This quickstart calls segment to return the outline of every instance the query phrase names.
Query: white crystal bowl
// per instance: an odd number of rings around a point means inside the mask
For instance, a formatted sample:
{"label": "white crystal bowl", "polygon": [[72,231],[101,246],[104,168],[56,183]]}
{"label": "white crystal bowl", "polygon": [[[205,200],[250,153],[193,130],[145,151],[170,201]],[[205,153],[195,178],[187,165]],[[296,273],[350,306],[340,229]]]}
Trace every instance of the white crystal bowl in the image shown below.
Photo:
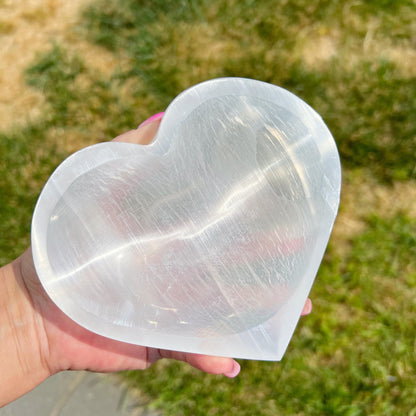
{"label": "white crystal bowl", "polygon": [[258,81],[238,78],[225,78],[204,82],[183,92],[168,107],[155,140],[148,146],[112,142],[94,145],[72,155],[57,168],[43,189],[34,212],[32,226],[32,243],[35,266],[45,290],[62,311],[85,328],[107,337],[131,343],[169,349],[245,358],[276,360],[281,358],[291,337],[323,256],[338,209],[341,178],[339,156],[332,136],[318,114],[299,98],[284,89]]}

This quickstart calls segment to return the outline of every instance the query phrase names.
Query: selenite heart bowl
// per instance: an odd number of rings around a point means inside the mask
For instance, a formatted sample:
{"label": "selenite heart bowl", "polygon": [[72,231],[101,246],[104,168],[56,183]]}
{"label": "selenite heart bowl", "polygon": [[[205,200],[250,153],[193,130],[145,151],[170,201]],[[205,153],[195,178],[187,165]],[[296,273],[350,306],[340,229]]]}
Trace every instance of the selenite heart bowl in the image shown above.
{"label": "selenite heart bowl", "polygon": [[204,82],[183,92],[168,107],[154,141],[148,146],[114,142],[102,143],[84,149],[72,155],[59,166],[47,182],[37,202],[32,221],[32,243],[35,266],[46,292],[61,310],[81,326],[106,337],[141,345],[199,353],[279,361],[288,345],[323,256],[338,209],[340,193],[341,173],[339,158],[333,138],[319,115],[298,97],[279,87],[251,79],[223,78]]}

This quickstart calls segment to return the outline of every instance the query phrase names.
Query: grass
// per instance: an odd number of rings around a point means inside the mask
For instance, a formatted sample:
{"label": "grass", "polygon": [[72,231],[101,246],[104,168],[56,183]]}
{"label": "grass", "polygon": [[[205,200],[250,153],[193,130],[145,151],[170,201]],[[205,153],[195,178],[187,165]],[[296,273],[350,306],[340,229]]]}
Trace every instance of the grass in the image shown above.
{"label": "grass", "polygon": [[[164,108],[178,92],[202,80],[223,76],[239,76],[257,78],[286,87],[301,96],[322,114],[337,140],[344,164],[352,168],[365,166],[381,180],[408,179],[416,175],[412,150],[415,146],[416,123],[412,115],[416,108],[416,84],[413,77],[404,77],[396,62],[389,60],[387,52],[374,56],[365,53],[356,46],[365,41],[371,10],[377,20],[377,35],[374,41],[374,49],[389,36],[389,41],[401,46],[411,39],[412,22],[405,19],[405,25],[399,21],[412,2],[394,2],[393,10],[386,6],[387,2],[372,2],[370,9],[367,2],[355,2],[348,14],[342,2],[328,1],[303,2],[299,1],[282,2],[270,1],[262,3],[262,7],[254,7],[251,1],[239,2],[220,1],[212,2],[163,2],[163,7],[157,2],[142,2],[142,7],[137,7],[137,2],[116,2],[102,1],[85,11],[86,26],[91,40],[119,54],[128,54],[132,66],[121,76],[142,78]],[[318,34],[336,34],[340,43],[338,52],[318,71],[305,65],[303,57],[305,53],[304,46],[308,38],[323,37]]]}
{"label": "grass", "polygon": [[[219,76],[245,76],[281,85],[301,96],[323,116],[337,141],[344,170],[344,192],[337,224],[311,295],[314,301],[314,313],[301,321],[282,363],[242,362],[242,374],[234,380],[202,374],[180,363],[160,362],[148,371],[121,374],[130,386],[138,390],[147,407],[160,409],[166,415],[416,415],[414,393],[416,361],[414,344],[416,279],[416,214],[411,202],[416,190],[416,55],[414,51],[416,6],[412,0],[381,0],[345,2],[317,0],[255,1],[201,0],[197,1],[95,0],[87,3],[72,34],[52,41],[23,72],[27,88],[43,96],[38,118],[0,131],[0,214],[2,219],[0,237],[0,262],[4,264],[20,254],[29,242],[31,212],[42,186],[55,167],[70,153],[89,144],[108,139],[135,126],[148,116],[162,110],[182,90],[200,81]],[[112,68],[96,68],[102,54]],[[14,31],[12,20],[0,32]]]}
{"label": "grass", "polygon": [[168,364],[162,362],[145,373],[135,372],[128,374],[128,379],[146,395],[152,407],[164,409],[164,415],[219,415],[224,414],[253,415],[373,415],[412,414],[415,410],[412,389],[416,359],[414,352],[414,327],[416,320],[414,309],[414,298],[416,294],[416,221],[400,214],[386,220],[372,215],[367,221],[366,230],[351,241],[351,251],[346,258],[338,258],[332,246],[320,271],[312,293],[315,304],[314,313],[300,323],[285,358],[279,363],[242,362],[242,374],[235,381],[201,374],[178,363]]}

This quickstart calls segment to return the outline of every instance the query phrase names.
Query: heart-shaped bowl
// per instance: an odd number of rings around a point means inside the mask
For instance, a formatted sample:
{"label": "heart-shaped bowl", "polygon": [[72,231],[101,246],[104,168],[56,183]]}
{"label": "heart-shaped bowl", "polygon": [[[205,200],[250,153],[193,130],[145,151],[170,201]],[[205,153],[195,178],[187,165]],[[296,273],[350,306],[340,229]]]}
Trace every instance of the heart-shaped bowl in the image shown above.
{"label": "heart-shaped bowl", "polygon": [[323,256],[338,209],[340,193],[341,173],[339,158],[333,138],[319,115],[302,100],[282,88],[255,80],[236,78],[222,78],[201,83],[180,94],[168,107],[154,141],[148,146],[114,142],[98,144],[75,153],[61,164],[46,183],[35,208],[32,224],[33,257],[38,275],[47,293],[61,310],[80,325],[98,334],[125,342],[166,349],[250,359],[279,360],[288,345]]}

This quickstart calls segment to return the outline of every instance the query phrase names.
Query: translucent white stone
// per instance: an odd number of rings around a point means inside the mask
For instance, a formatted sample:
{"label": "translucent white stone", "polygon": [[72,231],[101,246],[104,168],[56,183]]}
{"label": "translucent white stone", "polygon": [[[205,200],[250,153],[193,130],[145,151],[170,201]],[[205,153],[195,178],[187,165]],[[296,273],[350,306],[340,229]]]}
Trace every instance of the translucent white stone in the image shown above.
{"label": "translucent white stone", "polygon": [[59,308],[80,325],[104,336],[131,343],[167,349],[253,359],[279,360],[287,347],[323,256],[338,209],[341,177],[339,157],[333,138],[318,114],[299,98],[284,89],[258,81],[238,78],[223,78],[202,83],[183,92],[168,107],[155,140],[148,146],[112,142],[94,145],[72,155],[57,168],[41,193],[33,216],[32,241],[35,265],[44,288]]}

